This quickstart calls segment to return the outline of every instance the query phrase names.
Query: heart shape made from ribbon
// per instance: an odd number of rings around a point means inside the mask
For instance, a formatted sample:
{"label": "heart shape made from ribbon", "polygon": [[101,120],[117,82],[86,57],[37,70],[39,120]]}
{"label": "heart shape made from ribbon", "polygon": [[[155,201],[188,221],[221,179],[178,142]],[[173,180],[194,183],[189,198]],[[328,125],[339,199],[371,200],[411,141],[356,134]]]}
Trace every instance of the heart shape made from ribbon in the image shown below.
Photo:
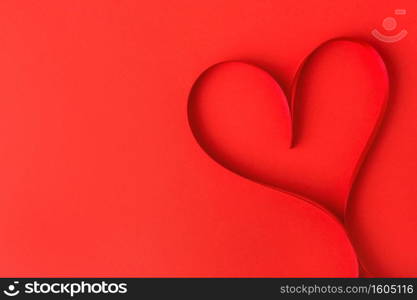
{"label": "heart shape made from ribbon", "polygon": [[383,60],[376,50],[366,43],[348,39],[335,39],[323,43],[303,61],[296,74],[289,96],[286,96],[279,84],[270,73],[255,65],[240,61],[228,61],[216,64],[202,73],[195,83],[190,94],[188,111],[190,126],[198,142],[211,157],[229,170],[254,181],[305,197],[327,208],[333,213],[343,219],[351,187],[357,172],[381,121],[387,102],[389,90],[388,72]]}

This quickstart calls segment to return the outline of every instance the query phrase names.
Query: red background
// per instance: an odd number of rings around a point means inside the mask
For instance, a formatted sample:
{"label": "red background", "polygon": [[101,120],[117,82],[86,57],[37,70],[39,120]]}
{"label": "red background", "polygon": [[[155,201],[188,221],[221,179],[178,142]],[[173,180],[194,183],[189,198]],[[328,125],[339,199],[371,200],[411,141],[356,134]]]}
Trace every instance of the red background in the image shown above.
{"label": "red background", "polygon": [[[283,87],[288,88],[302,59],[323,41],[340,36],[359,38],[372,44],[381,54],[387,65],[391,81],[391,92],[387,112],[375,141],[359,173],[348,206],[347,220],[349,233],[361,262],[373,276],[417,276],[417,211],[416,114],[417,108],[416,1],[351,0],[347,1],[245,1],[0,1],[0,66],[0,131],[1,135],[0,176],[0,254],[1,276],[357,276],[357,265],[354,254],[343,228],[329,215],[304,201],[240,177],[216,163],[201,150],[190,130],[187,117],[188,96],[193,83],[203,70],[218,62],[231,59],[256,60],[277,74]],[[407,28],[409,35],[396,44],[386,44],[374,39],[369,32],[376,27],[382,31],[381,22],[397,8],[407,9],[407,16],[397,16],[400,28]]]}

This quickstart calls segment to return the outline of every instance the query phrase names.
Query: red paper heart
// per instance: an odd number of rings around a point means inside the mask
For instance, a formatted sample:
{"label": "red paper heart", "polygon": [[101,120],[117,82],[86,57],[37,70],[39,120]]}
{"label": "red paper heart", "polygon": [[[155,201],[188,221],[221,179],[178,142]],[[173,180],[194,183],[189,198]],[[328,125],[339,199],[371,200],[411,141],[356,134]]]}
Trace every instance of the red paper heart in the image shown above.
{"label": "red paper heart", "polygon": [[271,75],[256,66],[241,62],[224,62],[211,67],[200,76],[195,85],[190,96],[189,109],[189,120],[196,139],[207,153],[222,165],[239,174],[253,180],[304,196],[326,206],[339,216],[343,216],[353,180],[383,114],[388,94],[388,77],[384,62],[375,49],[364,43],[349,40],[340,39],[326,42],[314,51],[302,64],[295,78],[291,94],[288,102],[281,88]]}

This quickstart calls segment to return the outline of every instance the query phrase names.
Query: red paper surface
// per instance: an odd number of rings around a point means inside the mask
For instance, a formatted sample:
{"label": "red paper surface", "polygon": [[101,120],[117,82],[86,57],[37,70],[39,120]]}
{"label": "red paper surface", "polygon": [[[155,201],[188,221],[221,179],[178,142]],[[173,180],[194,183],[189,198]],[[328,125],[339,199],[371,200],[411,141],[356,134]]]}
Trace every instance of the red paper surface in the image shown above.
{"label": "red paper surface", "polygon": [[[416,1],[241,1],[4,1],[0,2],[1,47],[0,108],[1,156],[0,265],[3,276],[358,276],[358,260],[368,276],[417,276],[417,207],[416,120]],[[369,87],[381,78],[371,58],[365,59],[358,76],[340,77],[332,75],[344,65],[337,57],[364,57],[361,53],[350,50],[327,54],[305,66],[309,83],[301,85],[307,99],[318,99],[312,107],[294,100],[294,126],[316,124],[308,130],[295,131],[294,146],[289,150],[284,131],[275,138],[254,131],[247,139],[255,146],[282,145],[285,151],[302,151],[303,144],[314,138],[332,138],[306,161],[294,159],[286,166],[289,179],[296,178],[296,184],[284,182],[271,189],[272,180],[288,177],[277,169],[270,169],[271,180],[256,180],[216,161],[195,136],[189,117],[189,97],[194,84],[204,70],[223,61],[244,61],[257,67],[256,72],[238,72],[248,89],[247,99],[268,99],[252,110],[265,114],[263,125],[291,126],[281,122],[286,112],[274,114],[269,110],[275,92],[277,103],[289,98],[299,65],[323,42],[336,37],[352,38],[368,44],[380,54],[389,74],[389,97],[383,119],[377,123],[373,96],[349,105],[346,99],[362,86]],[[371,129],[356,122],[344,123],[354,115],[380,126],[373,142],[353,181],[352,194],[346,180],[356,171],[354,164]],[[371,32],[375,29],[388,36],[406,28],[408,34],[398,42],[389,43],[376,39]],[[323,166],[323,172],[301,173],[309,164],[320,170],[321,163],[338,157],[332,149],[343,151],[346,160],[336,160]],[[333,101],[323,100],[325,111],[320,104],[330,77],[339,84],[330,89]],[[389,15],[399,22],[393,33],[384,29],[382,22]],[[407,15],[394,15],[394,9],[407,9]],[[330,128],[322,135],[313,128]],[[266,71],[271,74],[258,81],[260,74]],[[335,115],[331,123],[328,112]],[[350,62],[349,71],[356,67]]]}

